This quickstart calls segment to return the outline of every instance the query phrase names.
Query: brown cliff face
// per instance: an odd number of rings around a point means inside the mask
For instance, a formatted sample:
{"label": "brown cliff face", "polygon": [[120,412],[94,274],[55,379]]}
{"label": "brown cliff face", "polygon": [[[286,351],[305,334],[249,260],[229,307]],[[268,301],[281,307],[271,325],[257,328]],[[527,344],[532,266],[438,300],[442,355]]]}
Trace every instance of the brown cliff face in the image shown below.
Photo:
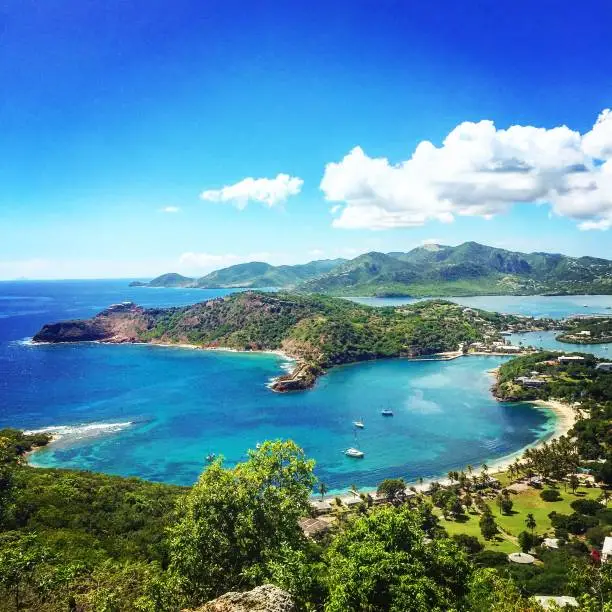
{"label": "brown cliff face", "polygon": [[147,318],[144,310],[131,303],[113,305],[91,319],[66,321],[44,325],[40,331],[34,336],[33,341],[40,343],[62,343],[94,341],[117,343],[138,341],[139,334],[147,328]]}

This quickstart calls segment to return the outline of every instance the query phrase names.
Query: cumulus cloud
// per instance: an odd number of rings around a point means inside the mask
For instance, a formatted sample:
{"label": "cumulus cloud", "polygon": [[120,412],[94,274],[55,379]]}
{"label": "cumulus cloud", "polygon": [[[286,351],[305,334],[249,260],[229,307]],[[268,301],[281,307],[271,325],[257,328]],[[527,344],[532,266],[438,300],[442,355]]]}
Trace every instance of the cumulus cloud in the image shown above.
{"label": "cumulus cloud", "polygon": [[180,208],[176,206],[167,206],[159,210],[162,212],[167,213],[178,213],[180,210]]}
{"label": "cumulus cloud", "polygon": [[262,178],[256,179],[249,177],[237,183],[215,190],[208,190],[201,193],[201,199],[212,202],[230,202],[240,209],[244,209],[250,201],[259,202],[271,207],[284,203],[290,197],[300,193],[304,181],[300,178],[280,173],[274,179]]}
{"label": "cumulus cloud", "polygon": [[457,215],[490,217],[507,212],[514,203],[550,204],[554,213],[577,220],[581,229],[606,229],[612,225],[612,111],[604,110],[591,130],[583,135],[562,125],[551,129],[517,125],[498,130],[492,121],[465,122],[452,129],[439,148],[427,141],[420,142],[408,160],[393,164],[386,158],[370,158],[361,147],[355,147],[341,161],[327,164],[320,186],[327,200],[333,203],[334,227],[379,229],[419,226],[431,221],[452,222]]}

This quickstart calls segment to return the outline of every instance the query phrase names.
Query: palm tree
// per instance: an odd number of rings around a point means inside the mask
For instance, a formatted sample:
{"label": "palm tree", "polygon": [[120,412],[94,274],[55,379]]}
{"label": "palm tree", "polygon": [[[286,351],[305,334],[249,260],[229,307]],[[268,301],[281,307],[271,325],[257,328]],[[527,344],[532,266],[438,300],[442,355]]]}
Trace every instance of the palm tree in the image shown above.
{"label": "palm tree", "polygon": [[602,499],[604,505],[607,507],[607,504],[610,497],[610,491],[607,489],[602,489],[601,497],[601,501]]}
{"label": "palm tree", "polygon": [[321,495],[321,499],[322,501],[325,495],[328,491],[329,490],[327,486],[324,482],[320,482],[318,490],[320,495]]}
{"label": "palm tree", "polygon": [[536,527],[536,521],[532,513],[528,513],[525,522],[526,527],[530,530],[533,535],[533,532]]}
{"label": "palm tree", "polygon": [[358,488],[356,484],[351,484],[350,488],[350,492],[356,497],[360,496],[359,495],[359,491]]}

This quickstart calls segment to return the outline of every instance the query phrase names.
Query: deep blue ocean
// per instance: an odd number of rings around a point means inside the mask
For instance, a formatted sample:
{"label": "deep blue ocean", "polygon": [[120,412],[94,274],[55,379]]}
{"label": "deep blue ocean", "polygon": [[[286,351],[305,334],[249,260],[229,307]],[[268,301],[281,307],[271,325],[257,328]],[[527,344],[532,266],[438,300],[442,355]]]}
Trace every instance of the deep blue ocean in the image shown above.
{"label": "deep blue ocean", "polygon": [[[268,380],[290,365],[275,355],[224,353],[165,347],[87,344],[31,346],[27,340],[46,322],[92,315],[115,301],[132,300],[147,307],[190,304],[228,291],[130,288],[126,280],[105,281],[0,282],[0,425],[29,429],[49,428],[61,434],[58,442],[31,457],[35,465],[81,468],[181,484],[193,484],[210,453],[222,454],[230,464],[241,460],[260,440],[292,437],[317,461],[316,473],[333,491],[354,484],[367,488],[392,475],[412,480],[443,475],[450,469],[483,463],[514,453],[552,432],[555,418],[547,411],[524,404],[499,404],[490,395],[491,376],[486,372],[500,364],[502,357],[467,357],[448,362],[388,360],[336,368],[320,379],[314,390],[291,394],[275,394],[266,387]],[[348,459],[341,451],[355,444],[352,421],[360,417],[366,424],[355,442],[366,454],[363,460]],[[395,416],[387,419],[379,415],[382,408],[393,408]],[[577,310],[569,300],[564,315]],[[563,308],[555,297],[555,315]],[[592,308],[606,307],[603,301]]]}

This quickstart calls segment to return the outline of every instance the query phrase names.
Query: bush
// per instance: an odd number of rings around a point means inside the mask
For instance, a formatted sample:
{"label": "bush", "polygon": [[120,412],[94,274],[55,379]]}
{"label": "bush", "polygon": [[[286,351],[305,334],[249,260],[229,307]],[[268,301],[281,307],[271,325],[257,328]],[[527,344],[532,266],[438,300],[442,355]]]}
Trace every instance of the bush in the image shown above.
{"label": "bush", "polygon": [[597,526],[600,522],[594,517],[577,513],[573,513],[568,517],[566,526],[569,532],[575,535],[579,535],[585,533],[589,528]]}
{"label": "bush", "polygon": [[610,530],[598,525],[588,529],[586,532],[586,538],[588,542],[592,545],[597,547],[601,547],[603,543],[604,539],[608,534]]}
{"label": "bush", "polygon": [[573,510],[580,514],[586,515],[595,516],[597,512],[603,509],[603,507],[600,503],[595,500],[589,499],[580,499],[573,501],[570,505]]}
{"label": "bush", "polygon": [[606,508],[598,511],[596,515],[600,522],[607,525],[612,525],[612,508]]}
{"label": "bush", "polygon": [[544,501],[549,502],[553,502],[562,500],[560,493],[557,489],[546,489],[540,492],[540,496]]}
{"label": "bush", "polygon": [[472,555],[480,552],[483,550],[483,546],[477,537],[465,534],[457,534],[453,536],[453,540],[457,543],[457,545],[468,553]]}
{"label": "bush", "polygon": [[482,567],[501,567],[508,564],[508,559],[506,554],[500,552],[488,550],[485,550],[474,555],[473,560],[476,565]]}
{"label": "bush", "polygon": [[518,536],[518,542],[520,547],[523,552],[528,552],[533,546],[537,545],[538,539],[537,537],[526,531],[522,531]]}

